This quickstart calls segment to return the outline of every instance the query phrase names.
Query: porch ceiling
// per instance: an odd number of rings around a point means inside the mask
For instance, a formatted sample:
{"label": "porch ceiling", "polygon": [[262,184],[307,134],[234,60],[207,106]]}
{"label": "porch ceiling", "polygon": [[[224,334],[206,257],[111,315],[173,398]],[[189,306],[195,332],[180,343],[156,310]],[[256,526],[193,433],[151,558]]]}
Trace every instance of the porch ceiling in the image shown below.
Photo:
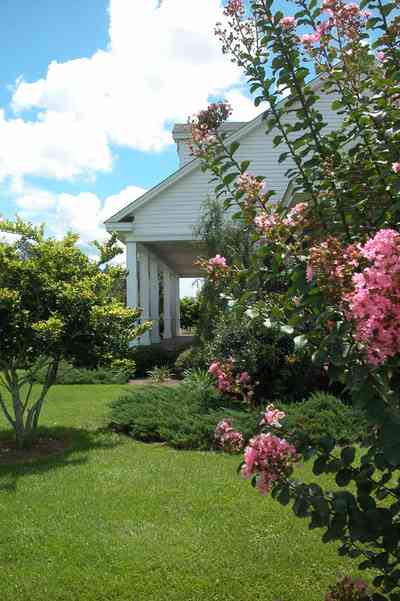
{"label": "porch ceiling", "polygon": [[195,261],[201,256],[205,254],[205,247],[200,241],[154,241],[143,243],[148,249],[175,272],[178,276],[192,278],[201,277],[202,273],[198,266],[195,265]]}

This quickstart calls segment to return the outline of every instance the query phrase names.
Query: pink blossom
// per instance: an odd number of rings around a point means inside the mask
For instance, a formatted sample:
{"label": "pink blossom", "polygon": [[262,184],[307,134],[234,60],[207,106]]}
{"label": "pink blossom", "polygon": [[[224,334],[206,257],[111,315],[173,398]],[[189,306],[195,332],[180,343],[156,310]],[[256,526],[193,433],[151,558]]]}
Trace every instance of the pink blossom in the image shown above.
{"label": "pink blossom", "polygon": [[377,57],[379,61],[383,63],[387,62],[387,59],[385,53],[383,51],[379,51],[378,53],[377,51]]}
{"label": "pink blossom", "polygon": [[209,373],[215,376],[219,373],[220,369],[220,364],[218,361],[214,361],[210,366],[208,370]]}
{"label": "pink blossom", "polygon": [[243,14],[245,12],[243,0],[229,0],[229,1],[224,10],[225,14],[229,16],[239,16]]}
{"label": "pink blossom", "polygon": [[234,430],[232,420],[228,419],[224,419],[217,424],[215,431],[215,439],[223,446],[225,450],[232,451],[238,451],[242,448],[243,444],[243,435],[239,432]]}
{"label": "pink blossom", "polygon": [[280,420],[286,417],[285,412],[278,410],[280,409],[275,408],[273,404],[269,404],[267,407],[265,412],[260,423],[262,424],[266,424],[270,426],[280,428],[281,426]]}
{"label": "pink blossom", "polygon": [[297,24],[296,19],[292,16],[284,16],[279,22],[280,26],[285,30],[289,30],[293,29],[296,25]]}
{"label": "pink blossom", "polygon": [[250,478],[254,473],[256,476],[256,488],[263,494],[267,494],[276,482],[289,475],[294,463],[298,461],[299,457],[295,448],[284,439],[282,439],[269,433],[263,433],[251,439],[244,453],[244,462],[241,469],[242,475],[246,478]]}
{"label": "pink blossom", "polygon": [[218,254],[217,255],[208,261],[209,265],[214,268],[214,267],[225,268],[227,267],[226,258]]}
{"label": "pink blossom", "polygon": [[314,275],[314,272],[312,266],[309,264],[307,264],[306,271],[306,279],[309,284],[313,279]]}
{"label": "pink blossom", "polygon": [[321,35],[319,32],[316,32],[312,34],[305,34],[299,37],[301,43],[305,45],[309,45],[320,41]]}
{"label": "pink blossom", "polygon": [[252,200],[256,199],[262,192],[264,187],[264,183],[258,180],[255,176],[246,173],[239,176],[237,182],[237,186],[238,190],[246,194],[249,199]]}
{"label": "pink blossom", "polygon": [[300,224],[304,219],[306,211],[308,207],[307,203],[302,202],[296,204],[288,213],[286,218],[283,223],[288,226],[296,226]]}
{"label": "pink blossom", "polygon": [[344,297],[348,305],[348,316],[355,324],[355,339],[366,347],[368,361],[375,366],[379,366],[387,359],[394,356],[400,352],[400,234],[393,229],[382,229],[361,248],[361,255],[371,263],[362,272],[353,274],[353,291]]}
{"label": "pink blossom", "polygon": [[396,162],[392,164],[392,169],[394,173],[399,174],[400,174],[400,162]]}
{"label": "pink blossom", "polygon": [[257,215],[254,219],[254,224],[257,231],[261,234],[265,234],[278,223],[277,217],[273,214],[269,214],[264,211]]}
{"label": "pink blossom", "polygon": [[247,372],[242,372],[239,377],[239,380],[241,384],[244,384],[250,382],[251,378],[249,373]]}

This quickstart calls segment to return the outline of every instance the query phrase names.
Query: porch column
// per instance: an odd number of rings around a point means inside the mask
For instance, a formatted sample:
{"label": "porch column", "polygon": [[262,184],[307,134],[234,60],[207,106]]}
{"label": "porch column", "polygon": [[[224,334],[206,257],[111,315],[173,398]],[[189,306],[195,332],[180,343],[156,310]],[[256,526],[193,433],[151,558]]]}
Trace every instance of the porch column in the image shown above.
{"label": "porch column", "polygon": [[158,262],[154,257],[150,257],[150,317],[152,321],[151,342],[156,343],[160,342],[160,326],[159,303],[159,298],[160,290],[159,285]]}
{"label": "porch column", "polygon": [[[138,308],[139,304],[138,272],[138,266],[137,243],[130,241],[126,241],[126,265],[128,273],[126,278],[127,296],[127,308]],[[137,346],[141,343],[137,338],[131,342],[131,346]]]}
{"label": "porch column", "polygon": [[136,242],[132,242],[128,241],[126,244],[126,264],[128,272],[126,281],[127,291],[127,306],[130,308],[137,308],[139,304],[138,279],[137,248]]}
{"label": "porch column", "polygon": [[[149,271],[150,267],[149,254],[146,248],[142,247],[140,253],[139,275],[140,279],[140,305],[142,308],[141,322],[148,321],[150,320],[150,286]],[[140,338],[140,345],[150,345],[151,342],[150,337],[150,331],[146,331]]]}
{"label": "porch column", "polygon": [[179,276],[176,276],[176,296],[175,300],[176,304],[176,335],[179,336],[181,335],[181,323],[180,302],[180,280]]}
{"label": "porch column", "polygon": [[171,290],[171,275],[169,270],[165,266],[163,269],[163,289],[164,311],[164,339],[168,339],[172,337],[172,317]]}
{"label": "porch column", "polygon": [[172,332],[173,336],[180,336],[180,317],[179,294],[179,277],[175,274],[171,274],[171,300]]}

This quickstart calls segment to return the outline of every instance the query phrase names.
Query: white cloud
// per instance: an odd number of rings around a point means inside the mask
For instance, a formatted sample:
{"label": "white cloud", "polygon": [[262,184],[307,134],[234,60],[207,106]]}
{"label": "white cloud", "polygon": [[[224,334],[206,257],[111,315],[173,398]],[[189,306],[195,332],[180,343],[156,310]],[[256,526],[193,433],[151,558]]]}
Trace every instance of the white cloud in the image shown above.
{"label": "white cloud", "polygon": [[[204,107],[210,95],[226,97],[239,107],[235,119],[249,119],[255,114],[250,102],[237,88],[241,72],[222,53],[213,31],[215,22],[220,19],[220,0],[164,0],[159,9],[157,0],[109,0],[109,46],[106,51],[100,50],[90,57],[73,60],[64,63],[52,62],[44,78],[33,82],[17,79],[12,102],[16,117],[9,119],[0,111],[0,179],[8,176],[36,175],[60,179],[72,179],[112,169],[111,145],[147,151],[160,151],[171,143],[170,122],[186,121],[187,116]],[[28,120],[24,112],[32,108],[39,112],[35,119]]]}
{"label": "white cloud", "polygon": [[22,218],[36,223],[45,221],[48,233],[60,238],[68,231],[73,231],[79,234],[82,246],[86,247],[94,240],[104,241],[108,236],[103,224],[106,219],[143,194],[145,190],[135,186],[128,186],[119,193],[108,197],[103,201],[96,194],[85,192],[75,195],[64,193],[59,194],[35,188],[24,189],[21,195],[17,197],[16,202],[17,207],[21,208],[20,214]]}

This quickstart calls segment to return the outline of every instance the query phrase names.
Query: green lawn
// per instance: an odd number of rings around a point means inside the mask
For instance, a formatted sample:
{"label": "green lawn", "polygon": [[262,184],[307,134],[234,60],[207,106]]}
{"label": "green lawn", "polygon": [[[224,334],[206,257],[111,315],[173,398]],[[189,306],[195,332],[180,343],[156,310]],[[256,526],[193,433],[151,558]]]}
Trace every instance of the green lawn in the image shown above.
{"label": "green lawn", "polygon": [[[28,465],[0,466],[0,601],[210,601],[241,600],[322,601],[327,585],[352,569],[348,559],[337,558],[334,544],[322,545],[317,531],[309,532],[305,521],[294,518],[289,509],[259,495],[234,472],[239,458],[210,453],[180,452],[161,446],[147,446],[102,430],[106,422],[108,402],[119,395],[124,386],[58,386],[53,389],[43,414],[42,423],[54,435],[67,435],[70,445],[65,455],[36,461]],[[0,428],[4,437],[5,423],[1,420]],[[306,478],[309,469],[302,468]]]}

